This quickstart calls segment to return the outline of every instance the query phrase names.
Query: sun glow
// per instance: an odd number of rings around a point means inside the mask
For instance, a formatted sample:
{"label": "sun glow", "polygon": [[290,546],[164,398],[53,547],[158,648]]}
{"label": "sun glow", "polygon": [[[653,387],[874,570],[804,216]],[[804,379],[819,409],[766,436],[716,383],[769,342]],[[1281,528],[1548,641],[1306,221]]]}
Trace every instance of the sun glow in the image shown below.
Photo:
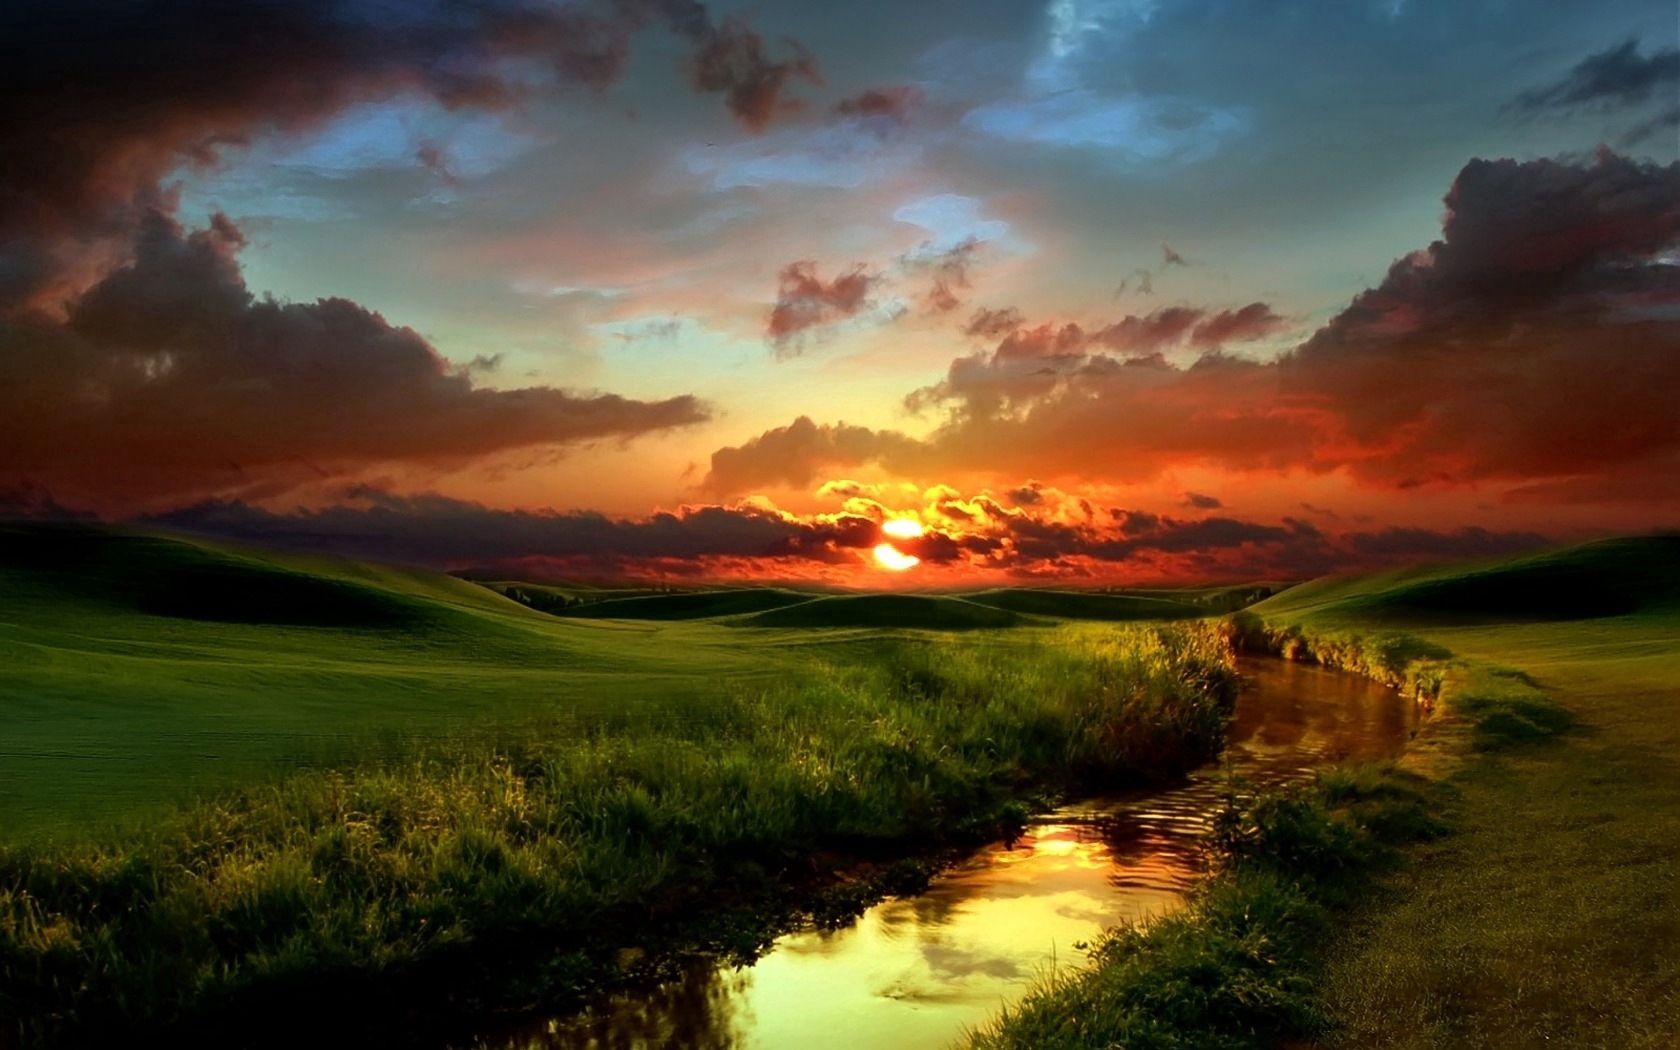
{"label": "sun glow", "polygon": [[[882,542],[873,549],[873,555],[880,568],[895,572],[903,572],[919,564],[920,559],[901,550],[891,542]],[[906,517],[885,521],[881,527],[881,535],[898,540],[910,540],[922,536],[924,531],[920,522]]]}

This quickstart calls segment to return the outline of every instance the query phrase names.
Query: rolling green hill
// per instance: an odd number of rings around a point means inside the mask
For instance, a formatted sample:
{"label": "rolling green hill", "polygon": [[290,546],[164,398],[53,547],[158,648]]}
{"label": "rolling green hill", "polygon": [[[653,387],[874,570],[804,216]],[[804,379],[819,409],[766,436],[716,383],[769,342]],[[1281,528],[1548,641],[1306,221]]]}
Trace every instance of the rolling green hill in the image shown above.
{"label": "rolling green hill", "polygon": [[200,541],[80,527],[5,524],[0,527],[0,806],[7,831],[124,815],[135,805],[176,798],[265,769],[320,763],[424,741],[512,733],[534,723],[591,725],[604,719],[677,718],[732,679],[797,671],[797,657],[741,647],[739,635],[711,625],[647,624],[557,618],[522,606],[484,587],[440,574],[238,548]]}
{"label": "rolling green hill", "polygon": [[1116,593],[1022,588],[1001,588],[962,595],[966,600],[989,607],[1021,614],[1062,618],[1116,621],[1193,618],[1208,615],[1208,609],[1164,596],[1140,596]]}
{"label": "rolling green hill", "polygon": [[1392,625],[1445,624],[1482,621],[1539,622],[1582,620],[1680,610],[1680,533],[1606,540],[1526,556],[1478,563],[1425,567],[1372,575],[1327,578],[1298,586],[1251,607],[1254,613],[1269,618],[1342,618],[1385,622]]}
{"label": "rolling green hill", "polygon": [[1013,612],[976,603],[963,598],[914,594],[864,594],[820,597],[760,613],[734,622],[743,626],[790,628],[865,627],[958,630],[1015,626],[1026,621]]}
{"label": "rolling green hill", "polygon": [[716,618],[761,612],[812,600],[813,595],[779,588],[736,588],[610,598],[578,604],[555,610],[556,615],[594,619],[677,620]]}

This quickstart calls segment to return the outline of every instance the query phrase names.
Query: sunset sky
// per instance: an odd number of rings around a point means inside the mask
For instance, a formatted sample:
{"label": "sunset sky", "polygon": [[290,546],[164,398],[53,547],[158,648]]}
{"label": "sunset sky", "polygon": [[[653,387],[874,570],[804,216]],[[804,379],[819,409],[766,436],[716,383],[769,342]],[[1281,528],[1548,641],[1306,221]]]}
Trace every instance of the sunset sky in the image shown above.
{"label": "sunset sky", "polygon": [[1283,578],[1680,525],[1680,61],[1673,0],[1294,0],[1055,0],[1047,2],[709,4],[686,0],[322,0],[189,4],[75,0],[6,6],[0,21],[0,515],[98,517],[453,569],[488,565],[539,577],[809,578],[857,586]]}

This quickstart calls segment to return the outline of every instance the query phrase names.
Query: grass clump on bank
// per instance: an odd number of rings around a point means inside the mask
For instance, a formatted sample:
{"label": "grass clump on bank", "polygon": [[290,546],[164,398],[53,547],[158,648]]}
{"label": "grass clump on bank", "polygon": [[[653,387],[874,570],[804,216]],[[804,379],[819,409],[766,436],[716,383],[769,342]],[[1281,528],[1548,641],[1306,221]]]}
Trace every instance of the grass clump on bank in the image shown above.
{"label": "grass clump on bank", "polygon": [[279,1042],[316,1023],[294,1009],[307,1000],[325,1017],[353,1011],[388,1031],[422,1004],[426,1015],[561,1002],[617,978],[626,947],[654,964],[692,950],[752,952],[850,864],[891,861],[986,834],[1054,797],[1177,776],[1217,752],[1237,684],[1228,651],[1214,631],[1190,627],[1126,632],[1058,631],[1021,644],[905,641],[890,651],[769,686],[743,686],[729,699],[680,714],[562,734],[531,730],[494,748],[302,773],[195,805],[144,833],[102,844],[18,844],[0,851],[0,1017],[29,1042],[167,1033],[182,1038]]}
{"label": "grass clump on bank", "polygon": [[971,1038],[973,1050],[1070,1050],[1122,1046],[1132,1050],[1255,1047],[1317,1032],[1324,1024],[1314,988],[1333,909],[1355,897],[1375,872],[1396,861],[1398,845],[1442,831],[1430,814],[1430,792],[1421,781],[1386,766],[1328,772],[1315,783],[1286,791],[1233,796],[1217,820],[1209,843],[1219,867],[1182,909],[1147,925],[1116,929],[1094,948],[1089,969],[1053,978]]}

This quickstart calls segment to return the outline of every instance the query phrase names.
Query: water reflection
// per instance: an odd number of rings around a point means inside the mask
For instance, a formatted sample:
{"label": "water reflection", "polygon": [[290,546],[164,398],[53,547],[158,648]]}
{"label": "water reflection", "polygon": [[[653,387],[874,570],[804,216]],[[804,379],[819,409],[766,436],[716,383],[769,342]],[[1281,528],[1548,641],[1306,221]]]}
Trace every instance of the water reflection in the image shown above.
{"label": "water reflection", "polygon": [[1248,682],[1236,708],[1224,761],[1172,789],[1086,802],[1036,820],[1016,842],[989,845],[941,876],[920,896],[882,901],[847,929],[790,933],[752,967],[737,971],[703,965],[659,989],[616,998],[581,1016],[550,1022],[514,1040],[489,1045],[550,1050],[628,1050],[632,1048],[903,1048],[948,1046],[965,1027],[982,1023],[1049,968],[1082,963],[1078,946],[1119,922],[1144,920],[1173,908],[1200,871],[1198,844],[1221,797],[1227,770],[1264,786],[1298,780],[1325,763],[1397,754],[1417,727],[1414,703],[1354,676],[1276,661],[1251,661],[1241,668]]}

